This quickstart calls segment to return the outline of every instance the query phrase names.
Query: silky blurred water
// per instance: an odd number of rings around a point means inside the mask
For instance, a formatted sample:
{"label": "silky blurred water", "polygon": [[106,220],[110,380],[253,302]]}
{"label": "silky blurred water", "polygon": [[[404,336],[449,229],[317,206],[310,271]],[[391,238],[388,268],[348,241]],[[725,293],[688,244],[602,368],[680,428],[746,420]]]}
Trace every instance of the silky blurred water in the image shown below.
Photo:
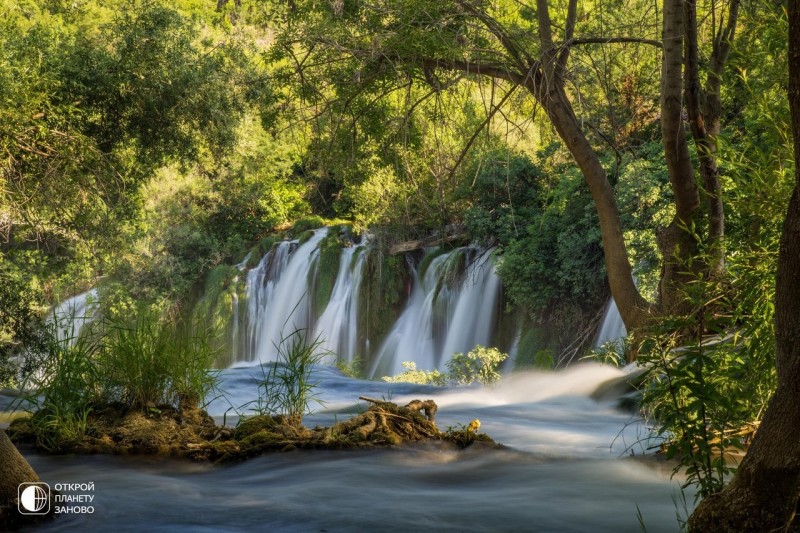
{"label": "silky blurred water", "polygon": [[[143,457],[73,456],[59,457],[25,454],[44,481],[51,483],[94,483],[94,515],[63,516],[41,528],[47,531],[288,531],[306,532],[369,531],[504,531],[622,532],[640,530],[637,507],[648,531],[677,531],[676,510],[683,513],[678,482],[670,479],[670,467],[655,459],[641,457],[646,444],[634,444],[641,436],[630,415],[616,410],[613,403],[597,403],[588,396],[603,382],[622,375],[618,369],[587,364],[566,371],[512,375],[493,388],[438,388],[350,379],[329,366],[318,370],[316,377],[324,407],[304,420],[307,426],[328,425],[366,407],[357,397],[363,395],[402,403],[414,398],[433,399],[441,406],[436,420],[441,429],[480,419],[482,429],[509,449],[455,452],[428,447],[389,450],[274,453],[231,466],[218,467]],[[254,399],[260,368],[246,367],[224,370],[221,376],[226,399],[218,398],[209,404],[209,413],[232,424],[236,416],[232,408]]]}

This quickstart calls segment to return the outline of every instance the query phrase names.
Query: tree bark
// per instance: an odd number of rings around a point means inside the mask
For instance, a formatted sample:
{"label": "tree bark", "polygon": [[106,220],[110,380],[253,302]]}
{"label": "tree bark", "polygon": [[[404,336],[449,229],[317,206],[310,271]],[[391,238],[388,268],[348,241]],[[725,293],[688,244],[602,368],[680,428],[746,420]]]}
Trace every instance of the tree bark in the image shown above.
{"label": "tree bark", "polygon": [[800,490],[800,404],[796,401],[800,393],[800,2],[792,1],[789,5],[789,95],[794,139],[795,185],[783,226],[776,279],[775,319],[776,335],[776,362],[778,385],[751,446],[731,483],[718,494],[703,500],[689,520],[690,531],[713,532],[786,531],[794,518]]}
{"label": "tree bark", "polygon": [[708,219],[708,233],[706,242],[709,250],[708,270],[711,276],[721,273],[724,268],[724,207],[716,155],[716,138],[721,130],[721,84],[724,71],[732,46],[738,19],[739,0],[732,0],[728,10],[728,21],[724,28],[714,35],[705,87],[700,85],[696,0],[686,0],[684,4],[685,20],[685,98],[690,127],[697,151]]}
{"label": "tree bark", "polygon": [[21,482],[36,482],[40,479],[16,448],[2,429],[0,429],[0,526],[12,515],[16,515],[17,507],[18,487]]}
{"label": "tree bark", "polygon": [[661,113],[662,135],[666,163],[674,196],[676,213],[669,226],[659,233],[658,242],[662,257],[662,271],[659,292],[659,306],[663,312],[679,311],[683,299],[678,288],[688,280],[689,262],[698,249],[696,241],[687,229],[695,227],[698,218],[700,201],[683,121],[683,47],[686,24],[682,0],[665,0],[663,10],[663,29],[662,33],[663,49],[661,91]]}

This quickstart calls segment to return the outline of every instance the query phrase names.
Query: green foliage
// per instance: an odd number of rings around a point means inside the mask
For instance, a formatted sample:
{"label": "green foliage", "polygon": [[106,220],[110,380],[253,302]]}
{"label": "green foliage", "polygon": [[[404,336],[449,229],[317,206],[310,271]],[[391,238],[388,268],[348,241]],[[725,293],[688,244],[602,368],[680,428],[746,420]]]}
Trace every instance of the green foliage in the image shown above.
{"label": "green foliage", "polygon": [[4,255],[0,251],[0,386],[13,384],[17,377],[17,367],[9,361],[13,357],[24,357],[26,353],[40,353],[48,346],[48,336],[36,305],[41,299],[40,292],[30,287],[25,281],[24,273],[5,260]]}
{"label": "green foliage", "polygon": [[430,371],[416,369],[416,362],[401,362],[405,371],[395,376],[384,376],[381,380],[391,383],[406,383],[430,385],[443,386],[447,384],[447,375],[435,369]]}
{"label": "green foliage", "polygon": [[336,366],[344,375],[356,379],[365,379],[366,368],[365,365],[365,360],[361,357],[358,356],[349,361],[341,359],[337,359]]}
{"label": "green foliage", "polygon": [[615,192],[620,209],[623,233],[638,287],[643,296],[650,301],[657,301],[661,258],[655,236],[659,228],[667,227],[674,216],[674,207],[670,201],[669,179],[664,159],[663,150],[660,143],[649,143],[640,147],[630,155],[626,155],[621,162],[620,173],[615,186]]}
{"label": "green foliage", "polygon": [[321,217],[317,215],[302,218],[296,221],[293,225],[291,230],[292,234],[297,236],[311,230],[325,226],[325,220]]}
{"label": "green foliage", "polygon": [[533,316],[540,316],[546,311],[552,313],[554,307],[565,309],[572,304],[586,310],[594,310],[602,304],[601,296],[604,292],[605,272],[598,222],[594,204],[580,177],[571,169],[562,169],[563,174],[546,195],[538,198],[537,203],[528,207],[527,224],[518,228],[519,236],[503,244],[498,271],[510,300],[524,307]]}
{"label": "green foliage", "polygon": [[315,403],[322,405],[322,401],[315,395],[314,390],[317,384],[312,378],[313,367],[320,363],[328,354],[320,349],[323,342],[320,337],[310,338],[306,330],[298,329],[283,337],[276,346],[278,354],[275,363],[261,364],[262,379],[258,381],[258,399],[247,404],[256,415],[285,415],[291,417],[299,417],[312,412],[310,404]]}
{"label": "green foliage", "polygon": [[603,364],[607,364],[619,367],[625,366],[627,362],[626,353],[630,348],[627,336],[625,339],[608,341],[600,346],[592,348],[582,359],[594,360]]}
{"label": "green foliage", "polygon": [[732,468],[724,458],[728,447],[742,448],[746,430],[759,422],[775,384],[774,357],[774,275],[765,275],[772,267],[761,270],[742,270],[732,265],[731,271],[739,275],[722,281],[699,278],[687,288],[686,299],[694,311],[686,315],[671,317],[654,326],[639,341],[639,363],[648,370],[643,384],[642,410],[653,425],[654,434],[665,439],[665,457],[679,461],[675,471],[686,469],[687,485],[697,485],[699,498],[719,492]]}
{"label": "green foliage", "polygon": [[40,362],[27,373],[23,381],[24,389],[30,392],[23,399],[23,405],[33,413],[31,424],[36,435],[37,445],[48,451],[57,452],[80,440],[86,432],[86,420],[94,403],[103,397],[101,369],[97,359],[102,347],[96,336],[82,335],[77,338],[69,334],[59,338],[56,330],[61,326],[52,321],[45,331],[46,341]]}
{"label": "green foliage", "polygon": [[267,236],[260,240],[259,243],[252,247],[249,252],[249,257],[246,263],[246,268],[251,269],[258,265],[261,260],[272,248],[280,239],[274,236]]}
{"label": "green foliage", "polygon": [[501,353],[497,348],[488,348],[477,345],[466,354],[456,352],[446,364],[448,371],[448,380],[460,385],[478,382],[484,385],[489,385],[498,381],[501,376],[498,370],[501,363],[508,358],[508,354]]}
{"label": "green foliage", "polygon": [[107,334],[107,345],[102,358],[102,381],[107,399],[121,402],[129,407],[142,409],[162,405],[177,407],[189,406],[194,407],[201,403],[217,384],[216,374],[209,370],[213,365],[216,354],[210,345],[215,333],[212,329],[198,327],[191,331],[181,322],[161,316],[151,310],[142,308],[132,322],[111,322]]}
{"label": "green foliage", "polygon": [[529,158],[519,154],[505,154],[501,153],[488,153],[487,161],[481,163],[474,182],[468,192],[469,196],[473,199],[472,205],[465,214],[465,223],[470,235],[482,242],[490,245],[497,244],[504,246],[516,240],[527,225],[531,222],[539,207],[543,186],[546,180],[545,172]]}
{"label": "green foliage", "polygon": [[196,160],[205,149],[217,154],[231,146],[246,97],[241,86],[234,82],[247,66],[241,49],[224,42],[215,44],[202,40],[197,24],[174,9],[149,1],[127,3],[109,23],[100,25],[90,17],[78,25],[79,16],[65,18],[55,10],[10,10],[0,23],[3,54],[0,58],[0,93],[3,97],[0,125],[0,146],[9,156],[0,167],[2,183],[0,201],[20,225],[16,238],[22,242],[29,236],[71,247],[83,241],[114,246],[120,237],[115,228],[135,215],[139,201],[136,190],[159,167],[173,157],[185,162]]}
{"label": "green foliage", "polygon": [[498,381],[501,376],[498,370],[501,363],[508,358],[508,354],[502,353],[496,348],[487,348],[477,344],[473,349],[466,354],[456,352],[446,364],[448,372],[443,373],[436,369],[429,371],[417,369],[415,362],[401,362],[405,372],[392,376],[384,376],[382,380],[391,383],[407,383],[445,386],[448,382],[457,385],[466,385],[478,382],[484,385],[489,385]]}

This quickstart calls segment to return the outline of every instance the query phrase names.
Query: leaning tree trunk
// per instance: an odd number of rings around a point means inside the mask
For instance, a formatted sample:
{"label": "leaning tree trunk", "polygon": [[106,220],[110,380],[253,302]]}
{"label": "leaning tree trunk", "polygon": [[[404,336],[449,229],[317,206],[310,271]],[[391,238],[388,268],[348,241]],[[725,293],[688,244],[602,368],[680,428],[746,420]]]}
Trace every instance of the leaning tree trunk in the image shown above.
{"label": "leaning tree trunk", "polygon": [[789,95],[794,139],[795,173],[795,185],[783,227],[778,264],[775,307],[777,388],[754,440],[732,482],[721,492],[704,500],[694,512],[689,522],[690,530],[707,532],[734,531],[740,532],[783,531],[792,523],[800,494],[800,393],[800,2],[792,0],[789,4]]}
{"label": "leaning tree trunk", "polygon": [[[539,36],[544,56],[535,69],[533,64],[523,78],[525,87],[543,107],[560,137],[578,165],[596,206],[604,251],[604,256],[610,288],[625,326],[629,331],[646,324],[651,317],[652,307],[641,295],[633,280],[631,267],[624,240],[620,215],[614,192],[596,152],[584,134],[564,87],[564,81],[567,77],[566,66],[569,49],[559,50],[554,44],[548,2],[544,0],[537,0],[537,12]],[[565,41],[571,38],[576,20],[577,3],[573,0],[569,4]]]}
{"label": "leaning tree trunk", "polygon": [[16,448],[2,429],[0,429],[0,526],[8,519],[9,514],[15,514],[17,506],[18,487],[21,482],[36,482],[40,480],[35,472]]}

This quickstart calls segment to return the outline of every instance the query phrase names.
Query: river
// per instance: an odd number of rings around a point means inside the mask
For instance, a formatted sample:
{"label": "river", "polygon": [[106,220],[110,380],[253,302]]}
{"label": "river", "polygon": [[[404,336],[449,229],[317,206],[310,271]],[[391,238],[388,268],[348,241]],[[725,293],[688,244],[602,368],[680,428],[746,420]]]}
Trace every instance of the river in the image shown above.
{"label": "river", "polygon": [[[357,411],[359,395],[391,399],[399,404],[413,398],[434,399],[440,407],[436,422],[442,429],[480,419],[481,429],[509,449],[455,452],[423,447],[370,451],[297,451],[267,455],[235,465],[222,467],[145,457],[77,456],[56,457],[25,453],[44,481],[51,483],[94,483],[93,514],[64,515],[38,529],[45,531],[283,531],[294,532],[407,531],[510,531],[609,532],[640,531],[639,514],[649,532],[677,530],[676,512],[685,513],[677,480],[670,478],[671,466],[644,453],[643,431],[630,414],[617,410],[613,400],[598,402],[589,397],[599,384],[623,374],[613,366],[577,365],[565,371],[513,374],[494,387],[442,388],[358,380],[346,377],[330,366],[317,369],[319,398],[326,403],[304,419],[306,426],[329,425]],[[244,366],[221,371],[221,387],[227,395],[210,402],[209,411],[220,422],[235,423],[236,416],[230,405],[241,405],[255,398],[259,368]],[[690,509],[694,495],[686,494]]]}

